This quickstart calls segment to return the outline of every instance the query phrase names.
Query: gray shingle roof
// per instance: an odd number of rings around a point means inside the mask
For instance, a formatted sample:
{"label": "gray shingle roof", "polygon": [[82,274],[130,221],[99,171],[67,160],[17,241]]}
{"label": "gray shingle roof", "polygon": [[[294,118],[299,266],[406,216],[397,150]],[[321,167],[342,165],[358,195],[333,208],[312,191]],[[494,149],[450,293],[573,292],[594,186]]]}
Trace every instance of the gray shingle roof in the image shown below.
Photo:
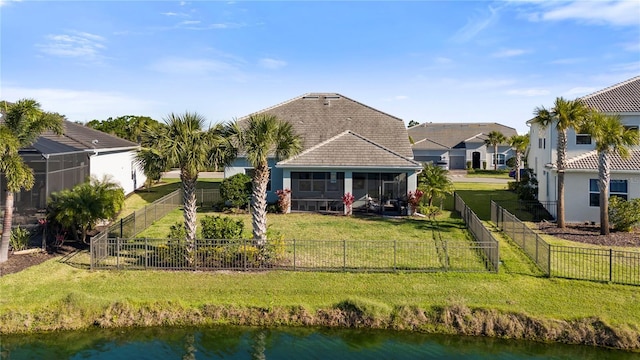
{"label": "gray shingle roof", "polygon": [[514,128],[496,123],[423,123],[409,128],[407,131],[409,135],[414,141],[413,149],[420,150],[430,150],[446,148],[453,148],[462,147],[465,141],[482,142],[491,131],[498,131],[508,138],[518,133]]}
{"label": "gray shingle roof", "polygon": [[403,120],[380,111],[336,93],[309,93],[239,119],[240,123],[252,115],[264,113],[271,114],[291,124],[295,132],[303,138],[303,151],[334,137],[339,134],[349,130],[381,146],[408,158],[413,156],[406,129]]}
{"label": "gray shingle roof", "polygon": [[352,168],[356,167],[397,168],[404,168],[419,169],[422,167],[419,163],[409,159],[391,150],[377,144],[351,131],[346,131],[328,140],[308,149],[295,157],[279,162],[277,167],[315,166],[322,167],[347,167]]}
{"label": "gray shingle roof", "polygon": [[585,96],[580,99],[587,105],[601,112],[611,113],[634,112],[640,112],[640,75],[630,79]]}
{"label": "gray shingle roof", "polygon": [[[611,155],[611,165],[610,170],[619,171],[617,170],[626,171],[635,171],[640,173],[640,150],[631,150],[629,158],[623,159],[617,152]],[[567,169],[582,170],[598,170],[598,156],[597,151],[594,150],[567,160]]]}
{"label": "gray shingle roof", "polygon": [[65,121],[63,125],[64,129],[63,135],[57,135],[51,132],[47,132],[41,135],[31,148],[46,154],[50,154],[79,151],[94,149],[105,151],[111,149],[132,148],[136,148],[138,144],[85,126],[68,121]]}

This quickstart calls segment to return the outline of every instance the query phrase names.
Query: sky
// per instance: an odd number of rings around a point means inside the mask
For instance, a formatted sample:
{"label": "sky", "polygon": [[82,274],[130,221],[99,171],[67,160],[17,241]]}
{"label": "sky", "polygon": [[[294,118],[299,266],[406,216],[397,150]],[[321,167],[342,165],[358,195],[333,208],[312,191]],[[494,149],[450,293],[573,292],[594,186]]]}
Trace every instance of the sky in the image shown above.
{"label": "sky", "polygon": [[640,75],[640,1],[322,1],[20,1],[0,0],[0,99],[12,101],[24,98],[37,99],[45,110],[64,114],[69,120],[79,122],[129,115],[144,115],[161,121],[171,113],[197,112],[213,123],[229,121],[311,92],[334,92],[410,122],[495,122],[515,128],[520,134],[528,131],[526,124],[537,106],[551,107],[556,97],[576,98]]}

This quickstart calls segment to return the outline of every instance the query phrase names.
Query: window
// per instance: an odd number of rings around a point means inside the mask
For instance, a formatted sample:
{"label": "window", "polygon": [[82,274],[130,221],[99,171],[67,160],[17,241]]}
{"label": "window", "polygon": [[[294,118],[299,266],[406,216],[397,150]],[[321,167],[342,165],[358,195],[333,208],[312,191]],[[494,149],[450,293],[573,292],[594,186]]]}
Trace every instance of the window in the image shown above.
{"label": "window", "polygon": [[[252,178],[253,180],[253,176],[255,171],[253,168],[248,168],[250,169],[245,169],[245,174]],[[269,171],[269,180],[267,184],[267,191],[271,191],[271,171]]]}
{"label": "window", "polygon": [[[617,196],[625,200],[627,200],[628,187],[627,180],[623,180],[611,179],[609,185],[609,190],[610,196]],[[589,188],[589,206],[598,207],[600,206],[599,201],[599,179],[590,179]]]}
{"label": "window", "polygon": [[493,163],[496,164],[496,155],[497,157],[497,165],[504,165],[505,163],[505,154],[493,154]]}
{"label": "window", "polygon": [[538,140],[538,147],[542,149],[543,147],[543,140],[544,139],[540,138]]}
{"label": "window", "polygon": [[581,145],[585,144],[583,145],[591,144],[592,142],[591,136],[587,134],[576,134],[576,144]]}

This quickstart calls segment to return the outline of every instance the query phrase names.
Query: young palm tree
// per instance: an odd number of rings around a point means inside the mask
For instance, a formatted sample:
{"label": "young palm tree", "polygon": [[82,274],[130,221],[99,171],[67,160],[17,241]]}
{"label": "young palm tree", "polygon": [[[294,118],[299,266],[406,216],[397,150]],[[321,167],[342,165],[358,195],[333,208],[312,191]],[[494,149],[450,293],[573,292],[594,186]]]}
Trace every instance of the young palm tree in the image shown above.
{"label": "young palm tree", "polygon": [[163,172],[167,170],[166,162],[158,150],[151,147],[147,148],[143,148],[137,151],[135,158],[136,165],[141,167],[146,177],[146,182],[145,186],[148,192],[154,182],[160,181]]}
{"label": "young palm tree", "polygon": [[515,166],[516,170],[515,175],[515,179],[518,183],[520,180],[520,173],[521,159],[529,144],[529,135],[512,135],[508,140],[509,144],[515,151],[515,156],[516,162]]}
{"label": "young palm tree", "polygon": [[32,169],[28,167],[18,153],[19,149],[33,144],[41,134],[47,131],[52,131],[58,134],[62,134],[64,117],[56,113],[42,111],[39,103],[31,99],[23,99],[11,104],[4,101],[0,104],[3,116],[0,125],[0,136],[2,140],[0,147],[0,173],[4,174],[6,179],[5,200],[5,205],[3,221],[3,231],[0,243],[0,264],[8,259],[8,252],[13,215],[14,199],[14,193],[24,189],[31,189],[34,183],[34,177]]}
{"label": "young palm tree", "polygon": [[267,223],[266,214],[266,194],[269,177],[268,157],[274,155],[279,160],[286,159],[299,153],[302,149],[301,138],[295,134],[291,124],[280,120],[276,116],[265,114],[251,115],[245,122],[236,124],[234,132],[237,138],[239,151],[245,154],[248,161],[254,168],[251,208],[252,212],[253,238],[258,246],[263,246],[266,242]]}
{"label": "young palm tree", "polygon": [[628,129],[624,127],[620,120],[619,116],[613,116],[607,115],[597,112],[593,112],[590,117],[590,121],[586,122],[582,128],[582,132],[590,134],[595,143],[595,147],[598,153],[599,193],[600,219],[600,233],[604,235],[609,235],[609,194],[610,172],[610,164],[611,156],[617,152],[622,158],[626,158],[630,155],[630,151],[629,147],[638,145],[640,140],[637,129]]}
{"label": "young palm tree", "polygon": [[491,131],[487,136],[489,137],[485,140],[485,144],[493,146],[494,150],[493,160],[494,166],[494,170],[497,170],[498,162],[498,145],[504,143],[506,140],[506,138],[501,132],[493,130],[495,131]]}
{"label": "young palm tree", "polygon": [[192,250],[196,234],[196,185],[199,172],[203,171],[215,164],[217,159],[210,157],[212,150],[224,143],[223,126],[219,124],[205,131],[205,118],[197,113],[186,112],[180,115],[171,113],[165,120],[166,126],[154,128],[148,128],[144,136],[147,146],[156,150],[164,160],[168,168],[176,167],[180,169],[180,177],[184,194],[184,221],[187,237],[188,250]]}
{"label": "young palm tree", "polygon": [[557,157],[556,164],[558,176],[557,189],[558,194],[557,205],[557,228],[565,228],[564,185],[564,172],[566,167],[567,133],[568,129],[577,129],[583,124],[589,113],[589,109],[579,100],[567,100],[560,97],[555,99],[554,108],[548,109],[541,107],[537,107],[534,111],[534,116],[533,123],[538,125],[544,129],[550,126],[554,126],[558,134],[557,147]]}
{"label": "young palm tree", "polygon": [[448,171],[432,163],[424,163],[422,172],[418,176],[418,188],[424,192],[426,197],[428,200],[428,205],[432,207],[434,199],[442,198],[447,194],[451,194],[453,191],[453,183],[448,177]]}

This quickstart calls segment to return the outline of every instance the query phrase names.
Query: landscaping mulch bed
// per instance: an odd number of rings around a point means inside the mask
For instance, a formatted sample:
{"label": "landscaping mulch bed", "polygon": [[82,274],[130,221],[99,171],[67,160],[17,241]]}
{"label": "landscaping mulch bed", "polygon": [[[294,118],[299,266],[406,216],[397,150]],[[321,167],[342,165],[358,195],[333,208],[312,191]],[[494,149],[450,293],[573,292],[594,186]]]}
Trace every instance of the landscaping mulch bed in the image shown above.
{"label": "landscaping mulch bed", "polygon": [[3,263],[0,263],[0,277],[9,274],[21,271],[31,266],[37,265],[52,258],[64,256],[76,251],[87,246],[71,243],[68,245],[66,244],[54,249],[49,249],[46,252],[41,250],[22,254],[10,253],[7,261]]}
{"label": "landscaping mulch bed", "polygon": [[561,229],[557,228],[555,223],[547,222],[540,222],[539,229],[545,233],[560,238],[572,241],[595,245],[608,246],[633,247],[640,247],[640,229],[635,229],[631,232],[623,232],[612,230],[609,235],[600,235],[600,228],[598,225],[584,224],[567,224],[566,229]]}

